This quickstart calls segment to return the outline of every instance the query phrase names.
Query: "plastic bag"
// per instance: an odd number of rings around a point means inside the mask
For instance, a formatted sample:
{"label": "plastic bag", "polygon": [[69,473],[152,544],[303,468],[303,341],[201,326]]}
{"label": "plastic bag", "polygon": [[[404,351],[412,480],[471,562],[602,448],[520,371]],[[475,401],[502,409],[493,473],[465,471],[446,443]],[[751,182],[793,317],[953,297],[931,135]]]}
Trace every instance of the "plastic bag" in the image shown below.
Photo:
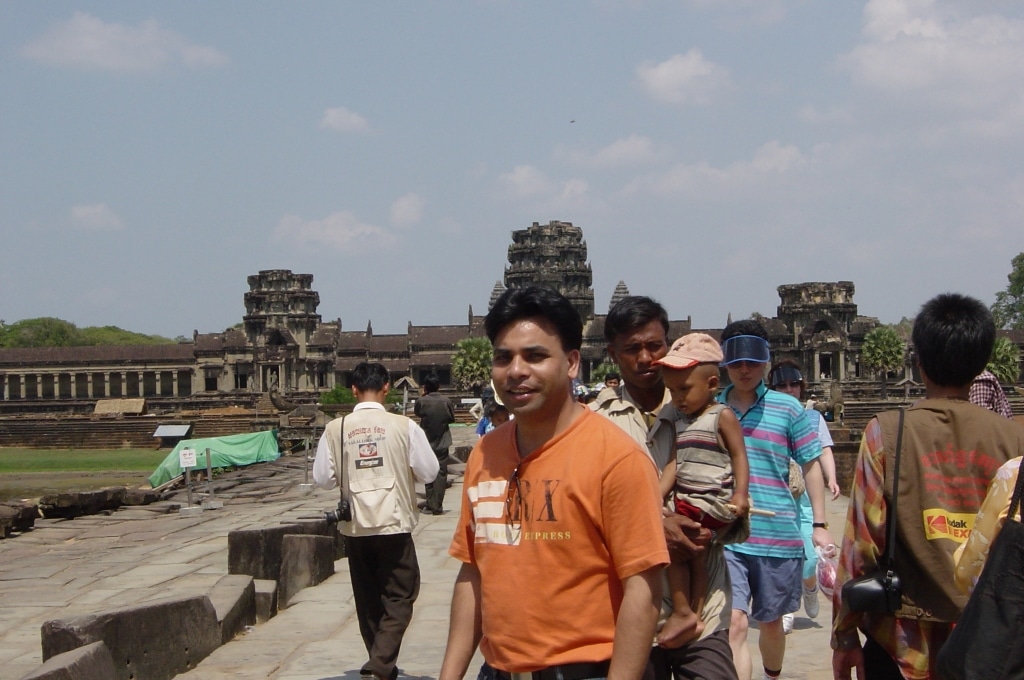
{"label": "plastic bag", "polygon": [[831,599],[833,595],[836,578],[838,555],[838,548],[833,543],[827,546],[815,548],[818,555],[816,574],[819,588],[827,598]]}

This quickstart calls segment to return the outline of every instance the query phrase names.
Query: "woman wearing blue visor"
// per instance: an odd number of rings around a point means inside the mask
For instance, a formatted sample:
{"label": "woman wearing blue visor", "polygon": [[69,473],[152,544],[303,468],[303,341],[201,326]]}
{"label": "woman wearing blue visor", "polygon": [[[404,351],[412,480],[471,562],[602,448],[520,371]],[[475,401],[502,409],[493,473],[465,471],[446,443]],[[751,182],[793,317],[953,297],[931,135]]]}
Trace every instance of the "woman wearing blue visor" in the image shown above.
{"label": "woman wearing blue visor", "polygon": [[730,640],[739,680],[751,680],[752,661],[747,645],[749,618],[759,622],[759,645],[766,678],[777,678],[782,671],[786,641],[782,620],[784,615],[799,608],[803,590],[802,574],[804,547],[800,526],[798,506],[789,489],[789,461],[793,460],[803,468],[807,490],[813,511],[815,545],[824,546],[832,542],[825,521],[824,488],[820,466],[813,463],[822,454],[816,432],[796,398],[768,389],[763,379],[771,357],[766,332],[756,320],[744,320],[730,323],[722,332],[723,363],[731,383],[719,396],[719,400],[731,407],[739,420],[744,436],[750,470],[749,493],[753,507],[775,512],[773,517],[751,516],[751,537],[745,543],[726,546],[726,558],[733,589]]}

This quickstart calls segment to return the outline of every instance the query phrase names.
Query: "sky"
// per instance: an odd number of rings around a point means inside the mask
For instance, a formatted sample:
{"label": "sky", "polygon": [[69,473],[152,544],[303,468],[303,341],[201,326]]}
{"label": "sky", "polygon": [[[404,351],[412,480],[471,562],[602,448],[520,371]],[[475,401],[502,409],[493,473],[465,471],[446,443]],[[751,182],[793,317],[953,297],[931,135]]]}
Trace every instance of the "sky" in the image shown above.
{"label": "sky", "polygon": [[0,0],[0,318],[8,322],[52,315],[82,327],[110,325],[165,337],[220,332],[242,320],[248,276],[268,268],[312,274],[324,321],[341,318],[344,329],[404,334],[407,325],[460,324],[485,311],[495,283],[503,278],[512,231],[559,219],[584,229],[598,313],[604,313],[617,283],[661,301],[675,320],[690,317],[694,328],[721,328],[728,318],[776,314],[778,285],[811,281],[853,281],[859,313],[894,324],[937,293],[957,290],[990,304],[1007,283],[1011,258],[1024,249],[1024,4],[1014,0],[675,0],[351,2],[31,2]]}

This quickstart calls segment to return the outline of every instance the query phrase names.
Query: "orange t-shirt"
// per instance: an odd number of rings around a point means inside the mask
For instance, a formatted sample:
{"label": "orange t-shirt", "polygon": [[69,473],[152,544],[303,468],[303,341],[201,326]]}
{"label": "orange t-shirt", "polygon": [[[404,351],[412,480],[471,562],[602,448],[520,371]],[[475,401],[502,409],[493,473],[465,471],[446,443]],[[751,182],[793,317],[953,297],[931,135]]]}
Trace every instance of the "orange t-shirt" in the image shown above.
{"label": "orange t-shirt", "polygon": [[482,653],[489,664],[505,672],[525,672],[567,663],[604,661],[611,658],[616,619],[622,599],[622,579],[669,562],[663,529],[656,472],[648,455],[614,423],[588,409],[566,431],[520,462],[515,440],[514,420],[481,438],[471,454],[466,468],[460,520],[449,552],[457,559],[476,565],[481,575]]}

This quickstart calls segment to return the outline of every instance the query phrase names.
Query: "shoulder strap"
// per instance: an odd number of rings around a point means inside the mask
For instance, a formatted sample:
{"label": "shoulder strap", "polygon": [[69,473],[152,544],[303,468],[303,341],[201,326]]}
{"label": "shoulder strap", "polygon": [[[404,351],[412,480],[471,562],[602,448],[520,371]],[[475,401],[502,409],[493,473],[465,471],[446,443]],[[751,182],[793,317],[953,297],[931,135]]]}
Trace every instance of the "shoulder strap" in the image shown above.
{"label": "shoulder strap", "polygon": [[341,449],[340,453],[341,465],[341,469],[337,471],[338,481],[338,486],[341,500],[345,500],[345,490],[346,486],[344,482],[344,475],[347,470],[347,465],[345,448],[344,444],[345,440],[345,435],[344,424],[346,416],[343,413],[340,429],[339,445]]}
{"label": "shoulder strap", "polygon": [[893,481],[892,502],[887,514],[887,523],[888,527],[886,549],[886,565],[888,569],[892,569],[894,561],[895,543],[895,535],[896,529],[900,471],[900,464],[904,423],[905,410],[902,406],[899,411],[894,460]]}
{"label": "shoulder strap", "polygon": [[1008,512],[1007,520],[1014,520],[1015,516],[1017,515],[1022,494],[1022,489],[1024,489],[1024,474],[1022,474],[1022,470],[1020,466],[1018,469],[1017,479]]}

